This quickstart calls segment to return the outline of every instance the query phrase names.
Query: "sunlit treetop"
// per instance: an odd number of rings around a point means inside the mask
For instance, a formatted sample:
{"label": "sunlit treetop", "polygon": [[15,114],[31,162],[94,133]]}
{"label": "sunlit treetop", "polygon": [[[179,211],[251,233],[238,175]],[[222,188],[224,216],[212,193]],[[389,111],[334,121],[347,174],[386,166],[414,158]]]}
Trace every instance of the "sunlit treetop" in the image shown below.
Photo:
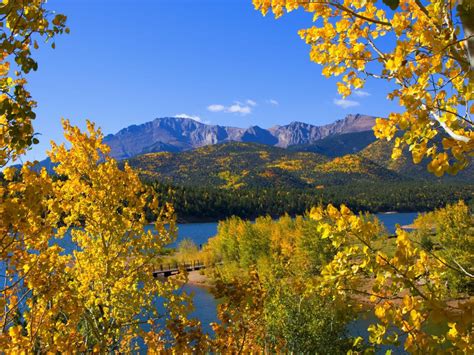
{"label": "sunlit treetop", "polygon": [[[39,174],[32,169],[32,163],[25,164],[20,171],[13,167],[5,168],[0,191],[0,259],[4,272],[0,295],[0,348],[7,353],[23,353],[34,350],[43,353],[107,352],[117,351],[129,353],[136,349],[136,339],[140,338],[156,352],[162,352],[165,346],[176,349],[176,353],[193,353],[207,339],[199,328],[199,323],[188,319],[191,305],[189,297],[178,291],[185,279],[184,273],[166,280],[157,280],[152,275],[161,263],[163,247],[171,242],[176,235],[175,218],[172,206],[159,201],[126,163],[122,169],[117,162],[108,156],[108,147],[102,143],[103,135],[91,122],[87,122],[87,132],[82,131],[67,121],[62,122],[68,146],[53,144],[49,156],[55,165],[56,177],[49,175],[44,168]],[[153,231],[148,228],[147,215],[156,216]],[[163,301],[163,307],[157,307],[157,297]],[[64,250],[57,244],[67,245],[69,250]]]}
{"label": "sunlit treetop", "polygon": [[55,45],[53,40],[56,35],[70,30],[65,26],[66,16],[49,11],[45,7],[46,0],[3,0],[0,4],[0,124],[0,166],[4,166],[9,160],[14,160],[33,144],[37,143],[32,126],[32,121],[35,117],[34,109],[36,105],[26,87],[27,81],[25,76],[32,71],[37,71],[38,65],[33,56],[33,49],[38,49],[42,42],[50,44],[54,49]]}
{"label": "sunlit treetop", "polygon": [[389,115],[388,119],[378,119],[374,131],[378,139],[394,140],[393,159],[398,158],[406,146],[411,151],[414,163],[418,163],[427,156],[430,161],[427,169],[439,177],[446,172],[454,174],[468,165],[474,153],[473,115],[474,111],[474,1],[435,0],[431,1],[409,0],[394,0],[374,1],[367,0],[323,1],[297,0],[253,0],[254,7],[265,15],[271,10],[277,18],[300,7],[313,14],[314,25],[299,32],[302,39],[311,46],[310,53],[311,60],[323,66],[322,72],[326,77],[335,76],[341,77],[336,87],[343,97],[350,95],[353,90],[362,88],[369,78],[381,79],[393,83],[395,88],[388,95],[389,100],[398,100],[403,110]]}

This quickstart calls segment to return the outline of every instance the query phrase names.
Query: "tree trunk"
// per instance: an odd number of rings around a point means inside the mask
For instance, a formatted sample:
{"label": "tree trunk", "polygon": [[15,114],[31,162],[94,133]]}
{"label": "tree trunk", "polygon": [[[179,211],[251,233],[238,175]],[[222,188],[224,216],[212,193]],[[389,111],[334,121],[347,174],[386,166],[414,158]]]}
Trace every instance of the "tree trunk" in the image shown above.
{"label": "tree trunk", "polygon": [[467,55],[471,70],[474,71],[474,0],[460,0],[459,2],[458,11],[463,27],[465,38],[467,38]]}

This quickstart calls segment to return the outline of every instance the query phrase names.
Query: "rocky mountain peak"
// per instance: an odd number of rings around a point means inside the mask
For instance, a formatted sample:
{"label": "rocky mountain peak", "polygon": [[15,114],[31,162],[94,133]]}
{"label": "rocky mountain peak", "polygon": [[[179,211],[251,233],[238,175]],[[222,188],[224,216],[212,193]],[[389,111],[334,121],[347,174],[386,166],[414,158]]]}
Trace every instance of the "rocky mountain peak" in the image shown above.
{"label": "rocky mountain peak", "polygon": [[292,121],[289,125],[275,126],[269,129],[265,129],[258,126],[252,126],[247,129],[205,124],[188,118],[178,117],[164,117],[139,125],[133,125],[121,130],[116,134],[105,137],[104,142],[110,146],[112,156],[118,159],[129,158],[144,153],[163,151],[182,151],[208,145],[231,141],[260,143],[285,148],[294,145],[311,144],[319,140],[332,135],[370,130],[375,122],[374,117],[356,114],[357,115],[349,115],[345,118],[324,126],[318,126],[298,121]]}

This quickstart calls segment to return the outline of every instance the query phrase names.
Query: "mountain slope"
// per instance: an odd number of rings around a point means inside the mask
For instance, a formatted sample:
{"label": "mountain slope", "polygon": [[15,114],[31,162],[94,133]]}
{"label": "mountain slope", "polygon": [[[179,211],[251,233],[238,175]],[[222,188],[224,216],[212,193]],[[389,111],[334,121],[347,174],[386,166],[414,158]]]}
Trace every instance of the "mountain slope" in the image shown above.
{"label": "mountain slope", "polygon": [[180,151],[187,150],[206,145],[214,144],[237,137],[241,136],[244,130],[239,128],[215,126],[207,125],[190,119],[180,118],[166,117],[164,118],[159,118],[141,125],[134,125],[123,129],[114,135],[109,135],[104,138],[104,143],[110,146],[112,156],[118,159],[122,159],[149,152],[166,151]]}
{"label": "mountain slope", "polygon": [[294,122],[284,126],[276,126],[269,129],[253,126],[246,129],[240,128],[204,124],[190,119],[175,117],[158,118],[153,121],[140,125],[133,125],[121,130],[116,134],[106,136],[103,141],[111,147],[111,155],[118,160],[133,157],[140,154],[164,151],[173,152],[184,151],[204,146],[232,141],[265,144],[284,148],[294,145],[312,144],[324,138],[346,133],[359,132],[370,130],[375,121],[374,117],[361,115],[349,115],[345,118],[324,126],[317,126],[300,122]]}
{"label": "mountain slope", "polygon": [[355,115],[348,115],[342,120],[338,120],[330,124],[322,126],[314,126],[306,123],[298,122],[293,122],[288,125],[282,126],[276,126],[269,129],[269,130],[278,140],[277,146],[282,147],[288,147],[294,145],[311,144],[327,137],[347,133],[367,131],[371,130],[375,123],[375,117],[357,114]]}
{"label": "mountain slope", "polygon": [[372,130],[366,131],[340,134],[331,136],[322,139],[313,144],[296,145],[287,148],[292,151],[309,152],[318,153],[330,157],[338,157],[359,152],[375,141],[376,139]]}
{"label": "mountain slope", "polygon": [[280,189],[301,188],[320,188],[327,185],[341,185],[362,182],[403,181],[398,174],[359,156],[348,156],[332,160],[320,154],[309,152],[294,152],[281,148],[251,143],[232,142],[228,143],[202,147],[194,150],[177,153],[166,152],[146,154],[129,159],[128,163],[147,179],[187,186],[210,186],[222,188],[229,188],[256,187],[263,188],[276,187]]}
{"label": "mountain slope", "polygon": [[385,168],[395,173],[405,177],[414,177],[420,180],[439,181],[453,181],[472,182],[474,174],[474,167],[472,164],[454,176],[447,174],[440,178],[438,178],[427,170],[428,161],[426,158],[419,164],[414,164],[410,152],[406,148],[401,157],[396,160],[391,159],[393,144],[392,142],[377,140],[366,147],[359,152],[358,155],[363,158],[368,159]]}

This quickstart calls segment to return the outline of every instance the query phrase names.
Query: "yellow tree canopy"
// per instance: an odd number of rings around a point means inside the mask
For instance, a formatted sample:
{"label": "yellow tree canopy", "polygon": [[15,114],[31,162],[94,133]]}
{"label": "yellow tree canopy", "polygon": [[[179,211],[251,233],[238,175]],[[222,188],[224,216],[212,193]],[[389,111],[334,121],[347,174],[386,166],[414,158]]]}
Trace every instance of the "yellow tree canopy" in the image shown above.
{"label": "yellow tree canopy", "polygon": [[378,138],[394,141],[393,158],[399,157],[406,146],[411,151],[414,163],[418,163],[426,156],[430,161],[428,169],[438,176],[448,173],[454,173],[466,167],[473,155],[474,147],[473,119],[474,107],[472,102],[474,94],[474,1],[436,0],[427,1],[413,0],[386,0],[382,1],[360,0],[253,0],[254,7],[265,15],[270,9],[277,18],[288,12],[301,8],[313,14],[314,25],[299,32],[302,39],[311,46],[310,53],[311,60],[323,66],[322,75],[342,77],[337,85],[339,93],[346,98],[353,90],[362,88],[368,78],[380,79],[393,83],[395,88],[388,95],[389,100],[397,100],[404,109],[402,113],[391,113],[387,119],[378,119],[374,131]]}
{"label": "yellow tree canopy", "polygon": [[66,16],[48,11],[45,7],[46,0],[3,0],[0,4],[0,124],[0,166],[4,166],[9,160],[13,160],[23,153],[34,143],[37,143],[32,126],[32,121],[35,117],[34,109],[36,105],[26,87],[27,82],[25,75],[32,71],[37,71],[38,65],[32,54],[33,49],[38,49],[41,42],[49,42],[54,49],[55,44],[52,40],[55,35],[70,31],[66,26]]}
{"label": "yellow tree canopy", "polygon": [[[86,134],[64,120],[65,136],[71,147],[53,145],[50,155],[58,177],[51,177],[44,169],[37,174],[28,163],[18,173],[13,167],[4,170],[5,181],[0,187],[0,260],[5,273],[0,292],[0,348],[13,352],[36,350],[44,352],[90,351],[97,348],[103,351],[132,351],[138,337],[158,351],[171,343],[177,350],[190,351],[190,347],[199,346],[201,337],[197,322],[188,321],[185,317],[190,308],[185,296],[176,292],[184,280],[170,279],[165,282],[152,278],[153,271],[157,270],[164,246],[172,240],[176,230],[172,206],[160,206],[149,188],[142,184],[137,174],[127,165],[121,170],[117,162],[108,156],[108,147],[102,143],[103,134],[90,123]],[[159,217],[154,225],[155,231],[145,228],[148,223],[146,216],[147,209]],[[74,250],[66,253],[58,244],[67,237]],[[161,297],[166,307],[157,307],[157,297]]]}

